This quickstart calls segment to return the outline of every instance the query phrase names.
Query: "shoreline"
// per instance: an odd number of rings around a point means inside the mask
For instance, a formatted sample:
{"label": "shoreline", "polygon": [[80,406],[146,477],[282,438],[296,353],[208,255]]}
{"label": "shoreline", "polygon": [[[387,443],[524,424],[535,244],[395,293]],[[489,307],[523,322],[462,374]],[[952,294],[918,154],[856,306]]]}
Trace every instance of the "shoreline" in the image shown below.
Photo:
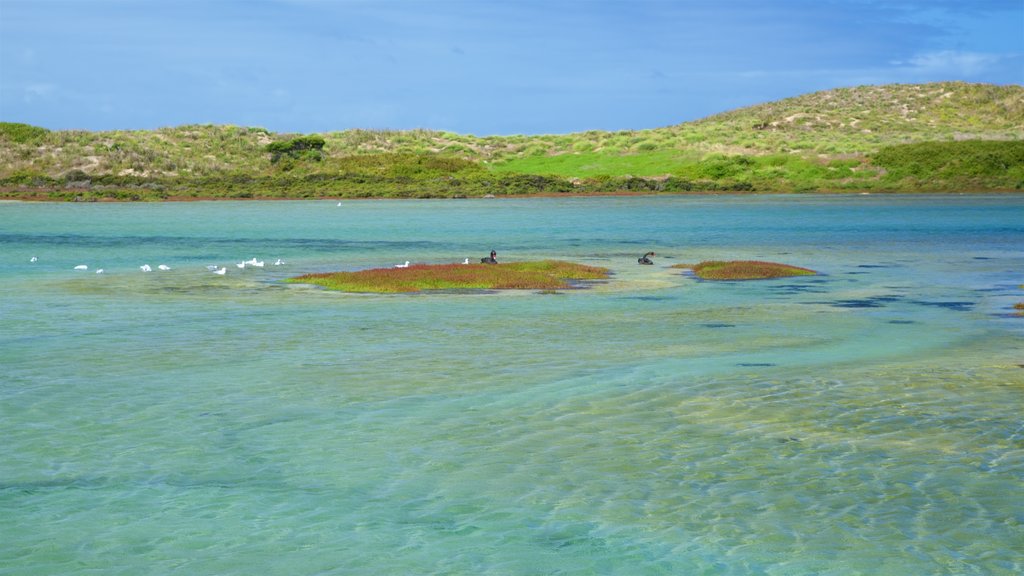
{"label": "shoreline", "polygon": [[1002,189],[998,190],[967,190],[951,191],[933,190],[911,191],[883,190],[820,190],[795,192],[789,191],[701,191],[667,192],[633,191],[560,193],[552,192],[474,196],[429,196],[425,197],[405,196],[334,196],[300,197],[275,196],[253,197],[197,196],[171,195],[164,197],[144,197],[129,199],[105,197],[60,199],[49,197],[50,192],[3,195],[8,192],[0,190],[0,202],[106,203],[192,202],[255,201],[329,201],[340,202],[374,200],[488,200],[544,198],[628,197],[697,196],[703,197],[712,196],[807,196],[812,195],[835,196],[859,196],[882,195],[887,196],[964,195],[1024,195],[1023,189]]}

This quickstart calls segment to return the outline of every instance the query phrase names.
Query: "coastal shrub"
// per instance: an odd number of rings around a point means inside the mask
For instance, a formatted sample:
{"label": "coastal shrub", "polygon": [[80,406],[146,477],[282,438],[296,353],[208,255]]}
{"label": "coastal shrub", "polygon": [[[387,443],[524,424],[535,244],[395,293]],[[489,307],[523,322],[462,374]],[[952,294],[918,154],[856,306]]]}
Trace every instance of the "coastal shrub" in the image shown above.
{"label": "coastal shrub", "polygon": [[312,135],[294,138],[286,141],[274,142],[267,144],[265,148],[271,155],[271,161],[275,164],[281,157],[286,155],[295,159],[304,159],[319,160],[323,158],[322,150],[325,144],[325,140],[321,136]]}
{"label": "coastal shrub", "polygon": [[885,168],[892,177],[902,177],[911,176],[921,178],[938,176],[943,178],[970,176],[1004,176],[1012,170],[1024,167],[1024,141],[990,141],[966,140],[949,142],[926,142],[884,147],[871,157],[871,162],[875,165]]}
{"label": "coastal shrub", "polygon": [[63,179],[66,183],[85,182],[90,182],[91,178],[88,174],[83,171],[78,169],[74,169],[67,172],[63,175]]}
{"label": "coastal shrub", "polygon": [[573,184],[566,179],[553,176],[547,176],[524,174],[506,174],[493,181],[494,193],[513,195],[533,194],[545,192],[573,192]]}
{"label": "coastal shrub", "polygon": [[670,177],[663,182],[663,190],[670,192],[685,192],[693,190],[694,188],[693,182],[682,178]]}
{"label": "coastal shrub", "polygon": [[730,156],[716,155],[711,155],[699,162],[697,169],[697,176],[708,178],[715,180],[721,179],[732,178],[744,173],[750,172],[754,165],[754,161],[750,157],[737,155]]}
{"label": "coastal shrub", "polygon": [[535,144],[531,144],[522,149],[521,154],[525,156],[540,156],[546,154],[550,148],[542,144],[536,143]]}
{"label": "coastal shrub", "polygon": [[22,123],[0,122],[0,136],[12,142],[21,143],[36,143],[43,139],[49,132],[47,129]]}
{"label": "coastal shrub", "polygon": [[7,177],[0,179],[0,186],[10,185],[32,187],[41,187],[54,186],[57,184],[57,180],[39,172],[30,170],[20,170],[12,173]]}

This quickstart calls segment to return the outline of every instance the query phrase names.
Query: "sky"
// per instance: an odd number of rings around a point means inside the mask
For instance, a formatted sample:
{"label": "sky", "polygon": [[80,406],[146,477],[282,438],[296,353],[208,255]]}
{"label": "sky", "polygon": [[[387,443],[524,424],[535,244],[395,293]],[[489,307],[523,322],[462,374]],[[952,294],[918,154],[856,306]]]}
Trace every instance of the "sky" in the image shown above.
{"label": "sky", "polygon": [[1001,84],[1024,84],[1024,0],[122,0],[0,0],[0,121],[26,123],[56,130],[151,129],[189,124],[225,124],[262,127],[275,132],[317,133],[351,129],[435,129],[475,135],[558,134],[591,130],[628,130],[668,126],[737,108],[826,89],[863,85],[957,80]]}

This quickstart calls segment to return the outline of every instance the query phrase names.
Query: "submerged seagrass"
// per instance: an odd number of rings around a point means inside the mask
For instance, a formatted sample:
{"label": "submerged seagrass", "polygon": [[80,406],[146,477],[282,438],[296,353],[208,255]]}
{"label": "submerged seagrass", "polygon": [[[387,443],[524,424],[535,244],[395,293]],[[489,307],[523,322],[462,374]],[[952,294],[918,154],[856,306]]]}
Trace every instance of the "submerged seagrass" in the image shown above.
{"label": "submerged seagrass", "polygon": [[608,278],[609,269],[555,260],[497,264],[443,264],[437,265],[417,264],[402,268],[381,268],[358,271],[309,274],[287,279],[286,282],[318,285],[328,289],[349,292],[395,293],[430,290],[491,289],[503,290],[520,289],[554,290],[573,287],[569,280],[594,280]]}
{"label": "submerged seagrass", "polygon": [[695,265],[683,264],[672,266],[676,268],[691,269],[698,278],[709,280],[744,280],[765,279],[818,274],[813,270],[784,264],[761,261],[705,261]]}

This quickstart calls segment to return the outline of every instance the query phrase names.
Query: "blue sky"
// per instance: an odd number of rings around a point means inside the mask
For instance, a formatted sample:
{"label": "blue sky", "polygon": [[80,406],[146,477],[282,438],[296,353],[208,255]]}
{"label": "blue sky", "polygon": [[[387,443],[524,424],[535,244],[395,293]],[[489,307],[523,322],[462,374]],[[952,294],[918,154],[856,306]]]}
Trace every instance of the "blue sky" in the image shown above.
{"label": "blue sky", "polygon": [[581,131],[654,128],[692,120],[730,109],[829,88],[873,84],[957,80],[1024,85],[1024,0],[547,0],[264,0],[0,0],[0,119],[59,129],[144,129],[199,123],[261,126],[274,131],[312,133],[358,128],[429,128],[476,135],[562,133]]}

